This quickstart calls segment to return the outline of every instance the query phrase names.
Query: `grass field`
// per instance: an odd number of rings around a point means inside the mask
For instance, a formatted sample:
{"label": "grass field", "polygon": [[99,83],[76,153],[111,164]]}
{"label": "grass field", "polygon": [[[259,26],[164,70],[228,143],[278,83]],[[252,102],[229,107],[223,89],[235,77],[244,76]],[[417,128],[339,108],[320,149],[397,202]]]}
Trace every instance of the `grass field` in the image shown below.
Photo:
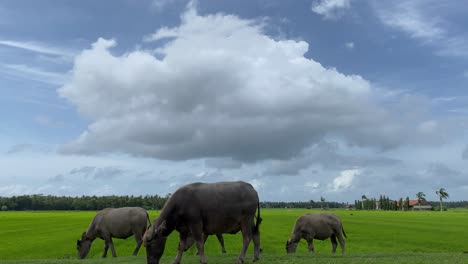
{"label": "grass field", "polygon": [[[310,263],[312,257],[315,263],[468,263],[468,255],[461,252],[468,250],[468,210],[440,212],[395,212],[373,211],[331,211],[341,217],[347,235],[345,256],[338,254],[334,256],[330,254],[331,246],[330,241],[315,241],[316,254],[308,254],[306,244],[303,240],[298,247],[298,255],[285,255],[285,242],[289,237],[296,219],[299,215],[312,210],[302,210],[272,209],[262,211],[261,240],[263,251],[260,263]],[[96,212],[0,212],[0,263],[113,263],[145,263],[145,248],[141,249],[138,257],[130,257],[135,244],[133,237],[126,240],[114,240],[118,258],[101,259],[103,241],[98,239],[94,242],[87,260],[76,260],[76,241],[85,230]],[[222,255],[215,236],[209,238],[206,245],[207,260],[211,263],[234,263],[241,246],[241,236],[237,235],[225,235],[225,243],[228,254]],[[177,249],[177,232],[174,232],[169,239],[162,263],[171,263]],[[198,263],[199,259],[195,254],[195,249],[190,249],[183,257],[183,263]],[[247,257],[247,263],[251,263],[252,245]],[[152,221],[158,215],[153,210],[150,214]]]}

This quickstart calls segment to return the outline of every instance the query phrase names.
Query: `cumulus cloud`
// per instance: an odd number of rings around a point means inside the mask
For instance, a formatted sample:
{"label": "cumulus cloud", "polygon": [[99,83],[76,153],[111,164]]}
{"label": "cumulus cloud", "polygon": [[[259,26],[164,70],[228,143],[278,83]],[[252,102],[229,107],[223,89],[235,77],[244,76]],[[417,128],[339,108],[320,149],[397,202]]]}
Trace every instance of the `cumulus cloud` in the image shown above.
{"label": "cumulus cloud", "polygon": [[345,189],[350,188],[352,184],[355,177],[361,173],[361,170],[357,169],[351,169],[349,170],[345,170],[341,171],[340,175],[334,179],[332,183],[328,186],[331,191],[339,191]]}
{"label": "cumulus cloud", "polygon": [[338,18],[342,15],[342,11],[345,9],[349,9],[351,5],[349,0],[319,0],[312,3],[312,11],[318,14],[323,16],[326,19],[334,19]]}
{"label": "cumulus cloud", "polygon": [[101,38],[76,57],[70,79],[59,91],[60,95],[75,105],[80,113],[90,121],[90,125],[78,138],[61,149],[62,153],[94,154],[112,152],[171,160],[180,160],[206,158],[226,158],[244,162],[272,159],[286,160],[299,155],[304,149],[328,136],[339,137],[353,145],[389,148],[405,142],[407,138],[399,122],[394,121],[386,110],[379,107],[373,100],[373,89],[368,81],[357,75],[345,75],[332,68],[325,68],[319,63],[304,56],[309,47],[307,42],[284,39],[277,40],[265,34],[261,22],[242,19],[236,16],[219,14],[202,16],[191,6],[183,15],[181,24],[173,28],[162,27],[146,40],[168,40],[163,44],[156,42],[158,54],[138,50],[116,55],[110,51],[118,43],[114,40]]}

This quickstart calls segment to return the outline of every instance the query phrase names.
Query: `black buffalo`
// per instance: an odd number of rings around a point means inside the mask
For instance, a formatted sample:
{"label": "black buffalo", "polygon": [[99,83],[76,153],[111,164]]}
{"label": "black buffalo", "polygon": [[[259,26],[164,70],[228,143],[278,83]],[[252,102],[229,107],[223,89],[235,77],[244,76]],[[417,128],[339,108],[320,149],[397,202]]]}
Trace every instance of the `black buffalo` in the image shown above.
{"label": "black buffalo", "polygon": [[[178,253],[174,261],[175,264],[180,263],[187,239],[190,235],[194,238],[200,257],[200,263],[205,264],[206,260],[204,252],[204,235],[213,235],[225,233],[234,234],[241,230],[243,238],[243,247],[236,263],[243,263],[251,239],[254,244],[254,261],[259,260],[260,248],[260,239],[259,224],[261,223],[259,201],[258,194],[250,184],[240,181],[236,182],[194,183],[186,185],[178,189],[169,199],[161,211],[159,216],[153,223],[152,227],[147,230],[144,236],[144,241],[147,253],[147,264],[158,264],[163,254],[167,237],[176,229],[179,233],[179,242]],[[258,208],[257,218],[254,216]]]}

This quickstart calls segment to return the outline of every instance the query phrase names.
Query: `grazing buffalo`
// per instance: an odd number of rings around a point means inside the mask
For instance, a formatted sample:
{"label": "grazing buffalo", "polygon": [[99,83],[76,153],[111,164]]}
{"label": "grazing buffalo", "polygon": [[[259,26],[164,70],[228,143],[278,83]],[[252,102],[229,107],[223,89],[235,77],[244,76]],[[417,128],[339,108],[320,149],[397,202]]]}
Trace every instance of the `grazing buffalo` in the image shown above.
{"label": "grazing buffalo", "polygon": [[[184,251],[186,251],[192,247],[195,242],[195,241],[192,235],[189,235],[186,240],[185,242],[185,246]],[[225,247],[224,244],[224,239],[222,235],[223,234],[216,234],[216,236],[221,246],[222,253],[226,253]],[[209,236],[205,234],[203,235],[204,243],[205,243],[208,237]],[[197,252],[197,255],[199,255],[199,252]]]}
{"label": "grazing buffalo", "polygon": [[[176,229],[179,233],[179,242],[178,253],[173,263],[179,264],[189,235],[193,235],[200,257],[200,263],[205,264],[206,260],[204,252],[204,236],[225,233],[234,234],[241,230],[243,238],[243,247],[236,263],[243,263],[250,240],[254,243],[254,261],[259,260],[260,244],[259,224],[261,223],[258,193],[249,183],[240,182],[196,183],[189,184],[180,188],[169,198],[158,217],[153,223],[152,227],[147,230],[144,236],[144,241],[147,253],[147,264],[159,264],[160,259],[163,254],[167,237]],[[258,208],[258,213],[256,219],[254,218]]]}
{"label": "grazing buffalo", "polygon": [[287,253],[295,253],[297,245],[301,238],[305,239],[308,244],[309,252],[314,252],[313,239],[324,240],[330,238],[332,243],[332,253],[336,253],[337,243],[337,238],[340,244],[343,255],[345,251],[345,242],[342,236],[346,237],[341,221],[336,215],[324,213],[310,214],[311,213],[300,216],[297,220],[291,237],[286,243],[286,249]]}
{"label": "grazing buffalo", "polygon": [[106,257],[109,246],[110,247],[114,258],[116,254],[112,239],[113,238],[125,239],[133,235],[134,235],[136,242],[136,246],[133,255],[137,255],[142,243],[142,238],[147,228],[149,220],[149,215],[143,208],[135,207],[124,207],[122,208],[106,208],[96,214],[87,231],[82,234],[81,239],[77,241],[78,258],[82,259],[86,257],[90,249],[92,242],[98,237],[104,240],[105,242],[104,252],[102,257]]}

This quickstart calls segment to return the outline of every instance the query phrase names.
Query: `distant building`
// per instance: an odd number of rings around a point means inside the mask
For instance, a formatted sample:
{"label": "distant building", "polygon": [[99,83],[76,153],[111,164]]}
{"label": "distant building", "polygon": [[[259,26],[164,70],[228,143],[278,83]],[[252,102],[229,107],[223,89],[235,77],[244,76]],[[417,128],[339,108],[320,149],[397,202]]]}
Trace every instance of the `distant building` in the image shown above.
{"label": "distant building", "polygon": [[433,208],[431,204],[430,204],[425,200],[421,200],[421,201],[420,205],[418,200],[409,200],[409,206],[410,210],[432,210]]}

